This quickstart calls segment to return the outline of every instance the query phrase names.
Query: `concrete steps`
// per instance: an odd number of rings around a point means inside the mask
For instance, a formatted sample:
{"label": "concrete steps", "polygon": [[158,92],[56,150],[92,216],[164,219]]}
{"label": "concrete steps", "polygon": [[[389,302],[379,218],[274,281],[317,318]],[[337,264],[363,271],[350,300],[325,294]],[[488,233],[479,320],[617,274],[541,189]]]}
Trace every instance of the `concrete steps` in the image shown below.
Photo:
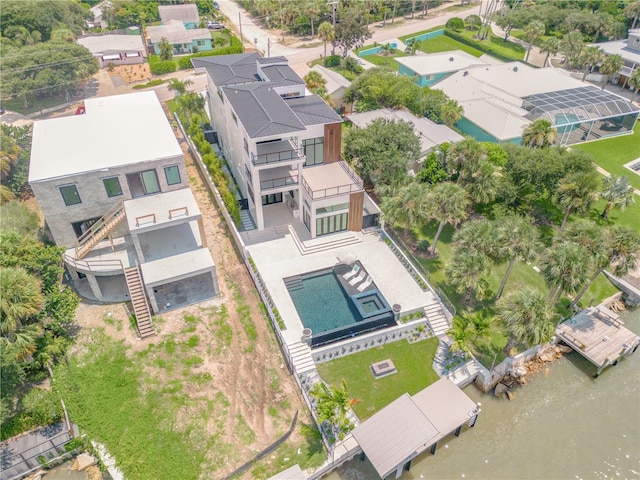
{"label": "concrete steps", "polygon": [[446,335],[446,333],[451,327],[443,310],[442,305],[438,302],[434,302],[434,303],[427,305],[424,309],[425,314],[430,327],[436,337]]}
{"label": "concrete steps", "polygon": [[251,215],[248,210],[240,210],[241,227],[241,231],[249,231],[254,230],[257,228],[253,219]]}
{"label": "concrete steps", "polygon": [[285,285],[288,290],[289,291],[293,291],[297,290],[304,289],[304,285],[302,282],[301,277],[297,276],[293,277],[291,277],[285,280],[284,281]]}
{"label": "concrete steps", "polygon": [[125,277],[134,312],[136,316],[137,327],[141,338],[145,338],[156,335],[155,330],[151,322],[151,313],[144,289],[140,272],[138,267],[136,266],[124,269]]}
{"label": "concrete steps", "polygon": [[291,357],[293,367],[297,375],[315,370],[316,368],[315,363],[313,360],[310,347],[307,344],[300,342],[288,346]]}
{"label": "concrete steps", "polygon": [[362,243],[362,240],[352,235],[335,239],[329,237],[325,240],[314,239],[314,240],[305,242],[301,241],[293,227],[289,226],[289,230],[296,246],[302,255],[307,255],[330,250],[354,244]]}

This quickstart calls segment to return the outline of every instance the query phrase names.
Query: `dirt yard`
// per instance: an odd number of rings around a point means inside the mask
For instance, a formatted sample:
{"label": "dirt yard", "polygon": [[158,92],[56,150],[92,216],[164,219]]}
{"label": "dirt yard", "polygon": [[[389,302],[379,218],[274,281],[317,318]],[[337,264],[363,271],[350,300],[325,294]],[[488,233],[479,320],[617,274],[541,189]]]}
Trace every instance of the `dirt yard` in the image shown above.
{"label": "dirt yard", "polygon": [[[204,360],[191,371],[195,374],[213,376],[213,381],[199,383],[188,395],[210,403],[219,398],[225,398],[225,417],[209,421],[209,435],[224,438],[224,452],[209,452],[200,478],[220,478],[252,458],[256,453],[272,443],[287,430],[295,412],[299,411],[298,427],[286,443],[287,448],[276,451],[258,463],[259,472],[249,469],[242,478],[259,478],[281,466],[304,462],[305,452],[312,451],[316,462],[319,454],[317,448],[308,448],[303,425],[313,423],[292,378],[288,373],[274,335],[248,272],[233,248],[230,237],[226,234],[224,222],[211,200],[183,137],[177,132],[185,157],[190,184],[201,210],[208,244],[217,269],[222,297],[163,314],[156,322],[158,335],[142,341],[137,339],[129,323],[127,307],[123,304],[109,305],[81,302],[76,317],[80,330],[72,353],[83,354],[97,329],[102,327],[112,339],[124,341],[130,356],[143,362],[145,371],[149,377],[167,384],[177,381],[169,369],[162,369],[156,357],[165,353],[166,342],[172,341],[181,347],[190,336],[199,336],[199,344],[187,354],[196,354]],[[186,407],[185,418],[177,418],[178,423],[188,423],[203,413]],[[163,361],[181,361],[167,355]],[[179,348],[173,356],[186,355]],[[145,351],[154,353],[143,358]],[[211,468],[215,468],[215,475],[211,477]]]}

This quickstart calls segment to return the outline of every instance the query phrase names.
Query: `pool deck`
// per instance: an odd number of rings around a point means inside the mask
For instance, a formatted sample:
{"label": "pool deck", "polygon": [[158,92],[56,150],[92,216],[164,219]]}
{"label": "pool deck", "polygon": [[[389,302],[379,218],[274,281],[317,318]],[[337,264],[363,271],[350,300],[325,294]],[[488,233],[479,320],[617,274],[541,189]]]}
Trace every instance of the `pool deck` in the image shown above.
{"label": "pool deck", "polygon": [[286,326],[286,330],[281,332],[287,344],[292,345],[301,341],[303,326],[283,280],[284,278],[326,268],[330,268],[340,263],[351,264],[357,260],[362,264],[390,306],[397,304],[401,305],[402,312],[415,310],[437,301],[430,291],[423,291],[398,260],[388,246],[376,233],[346,232],[325,237],[328,240],[336,240],[342,236],[358,238],[359,242],[309,254],[302,255],[290,233],[275,239],[252,245],[246,247],[254,261],[278,310]]}

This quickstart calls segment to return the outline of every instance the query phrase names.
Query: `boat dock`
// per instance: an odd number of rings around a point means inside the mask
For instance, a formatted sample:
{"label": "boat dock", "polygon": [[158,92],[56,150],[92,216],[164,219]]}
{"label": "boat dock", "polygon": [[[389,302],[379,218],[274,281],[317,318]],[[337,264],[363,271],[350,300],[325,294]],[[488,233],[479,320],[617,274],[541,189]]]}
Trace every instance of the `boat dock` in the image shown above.
{"label": "boat dock", "polygon": [[620,358],[630,355],[635,352],[640,344],[640,337],[625,327],[617,314],[601,305],[597,307],[591,307],[581,312],[572,318],[558,325],[556,329],[557,337],[592,363],[597,366],[596,379],[607,366],[617,364]]}

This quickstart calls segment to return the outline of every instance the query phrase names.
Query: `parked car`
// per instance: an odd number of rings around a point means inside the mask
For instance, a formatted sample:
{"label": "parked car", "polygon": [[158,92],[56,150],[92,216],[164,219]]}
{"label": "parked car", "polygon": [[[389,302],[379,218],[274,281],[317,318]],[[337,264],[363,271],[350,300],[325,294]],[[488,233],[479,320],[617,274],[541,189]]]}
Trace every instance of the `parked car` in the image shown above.
{"label": "parked car", "polygon": [[209,29],[216,30],[221,30],[225,28],[224,24],[216,22],[211,21],[207,21],[206,23],[206,27]]}
{"label": "parked car", "polygon": [[220,8],[218,3],[217,1],[213,1],[213,7],[218,10],[220,9],[218,8]]}

